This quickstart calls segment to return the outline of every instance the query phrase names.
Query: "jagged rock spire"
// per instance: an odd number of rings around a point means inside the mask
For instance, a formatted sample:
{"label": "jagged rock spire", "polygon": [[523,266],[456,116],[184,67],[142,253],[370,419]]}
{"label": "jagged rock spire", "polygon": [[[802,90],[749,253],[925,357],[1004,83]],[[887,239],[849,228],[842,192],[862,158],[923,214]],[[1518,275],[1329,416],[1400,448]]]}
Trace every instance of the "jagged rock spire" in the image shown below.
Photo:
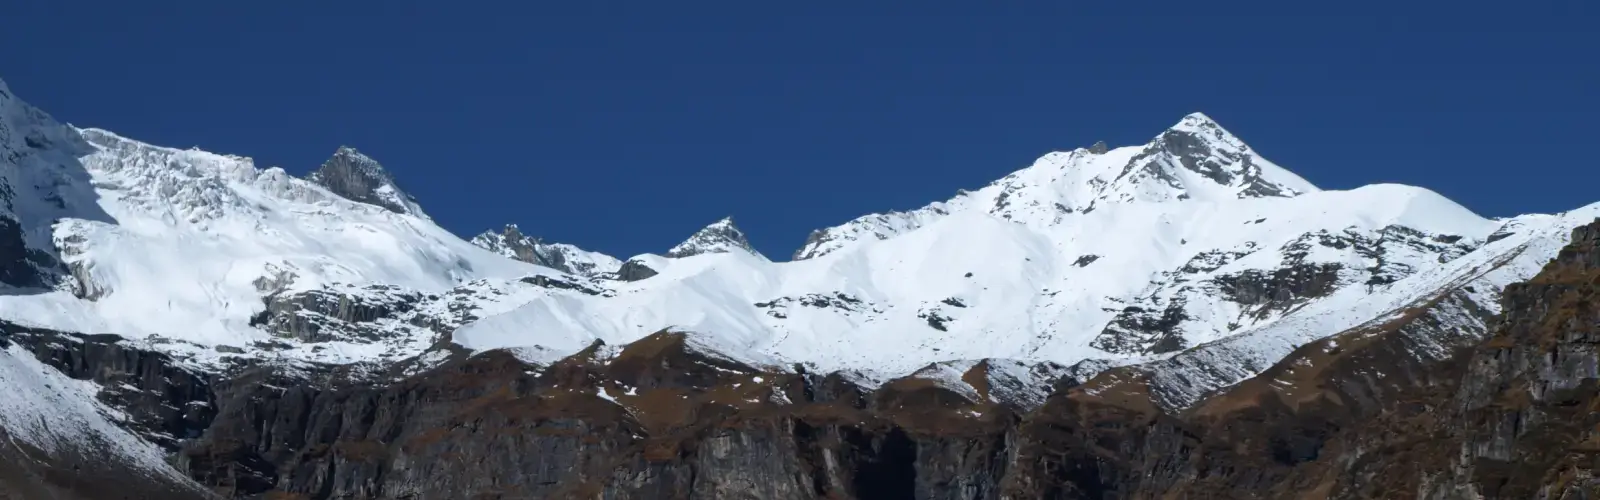
{"label": "jagged rock spire", "polygon": [[664,256],[678,258],[711,253],[725,253],[735,251],[741,251],[753,254],[760,255],[749,243],[744,233],[735,226],[732,217],[726,217],[698,231],[685,241],[669,250]]}
{"label": "jagged rock spire", "polygon": [[348,146],[341,146],[320,168],[309,175],[307,179],[346,199],[381,207],[397,213],[406,214],[427,218],[413,197],[399,188],[392,175],[373,159]]}

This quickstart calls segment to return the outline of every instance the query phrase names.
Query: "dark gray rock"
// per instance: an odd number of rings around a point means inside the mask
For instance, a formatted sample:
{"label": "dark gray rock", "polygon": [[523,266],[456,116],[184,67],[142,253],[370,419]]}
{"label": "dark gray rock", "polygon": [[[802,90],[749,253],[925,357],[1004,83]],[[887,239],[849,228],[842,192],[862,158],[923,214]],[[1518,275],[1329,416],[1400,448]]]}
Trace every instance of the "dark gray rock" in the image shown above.
{"label": "dark gray rock", "polygon": [[266,308],[252,320],[252,324],[277,335],[307,342],[320,342],[338,339],[360,339],[371,341],[383,339],[389,332],[376,323],[379,319],[392,318],[413,310],[425,299],[425,295],[391,286],[372,285],[360,288],[308,290],[273,294],[265,297]]}
{"label": "dark gray rock", "polygon": [[325,188],[335,194],[352,201],[378,206],[397,213],[426,217],[412,196],[399,188],[392,175],[373,159],[348,146],[341,146],[322,166],[308,176],[308,180]]}
{"label": "dark gray rock", "polygon": [[1245,307],[1245,313],[1259,319],[1263,319],[1273,314],[1283,313],[1309,300],[1327,296],[1337,289],[1341,266],[1333,263],[1308,264],[1304,263],[1269,271],[1249,270],[1234,275],[1218,276],[1211,279],[1226,298]]}
{"label": "dark gray rock", "polygon": [[60,281],[62,275],[67,274],[67,269],[51,252],[41,249],[29,247],[25,241],[21,226],[10,218],[0,215],[0,284],[23,288],[50,288]]}
{"label": "dark gray rock", "polygon": [[1109,352],[1139,354],[1157,354],[1177,351],[1187,347],[1179,327],[1189,316],[1185,310],[1186,302],[1179,297],[1159,309],[1149,309],[1137,306],[1129,306],[1122,309],[1099,335],[1091,342],[1091,346]]}
{"label": "dark gray rock", "polygon": [[631,259],[623,263],[617,274],[617,279],[629,282],[637,281],[649,278],[660,274],[655,270],[649,267],[640,260]]}

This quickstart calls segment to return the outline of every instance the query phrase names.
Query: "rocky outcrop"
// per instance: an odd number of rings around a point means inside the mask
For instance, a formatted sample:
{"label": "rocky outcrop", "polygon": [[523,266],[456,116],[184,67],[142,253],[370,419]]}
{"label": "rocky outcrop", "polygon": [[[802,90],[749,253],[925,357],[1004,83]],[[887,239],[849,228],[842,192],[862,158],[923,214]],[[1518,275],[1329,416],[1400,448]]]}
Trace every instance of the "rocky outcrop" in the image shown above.
{"label": "rocky outcrop", "polygon": [[597,276],[618,271],[622,263],[610,256],[584,250],[572,245],[557,243],[547,243],[538,238],[523,234],[516,224],[508,224],[500,232],[488,231],[473,238],[471,242],[475,245],[514,259],[582,276]]}
{"label": "rocky outcrop", "polygon": [[391,286],[373,285],[365,287],[349,287],[276,293],[265,298],[266,308],[253,319],[252,324],[277,335],[306,342],[324,342],[329,340],[354,338],[370,341],[381,340],[391,332],[378,323],[379,319],[393,318],[416,309],[426,297],[422,294]]}
{"label": "rocky outcrop", "polygon": [[622,264],[616,274],[617,279],[629,282],[643,280],[657,275],[659,272],[651,268],[645,262],[635,259],[630,259]]}
{"label": "rocky outcrop", "polygon": [[319,168],[310,174],[306,179],[337,195],[352,201],[378,206],[393,212],[427,218],[411,195],[401,190],[396,184],[393,176],[376,161],[351,147],[342,146]]}
{"label": "rocky outcrop", "polygon": [[1337,288],[1341,266],[1333,263],[1307,264],[1303,263],[1267,271],[1249,270],[1237,274],[1214,277],[1211,281],[1218,286],[1224,297],[1244,307],[1244,314],[1259,320],[1285,312],[1309,299],[1327,296]]}

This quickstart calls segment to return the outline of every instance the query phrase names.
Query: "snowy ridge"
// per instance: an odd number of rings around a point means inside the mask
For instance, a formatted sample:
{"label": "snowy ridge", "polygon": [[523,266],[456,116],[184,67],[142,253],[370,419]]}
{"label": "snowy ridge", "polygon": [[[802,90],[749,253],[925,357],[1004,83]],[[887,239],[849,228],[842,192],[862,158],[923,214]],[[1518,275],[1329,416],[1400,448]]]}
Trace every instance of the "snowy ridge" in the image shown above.
{"label": "snowy ridge", "polygon": [[508,224],[500,232],[486,231],[474,237],[471,243],[506,257],[558,270],[563,272],[588,276],[596,276],[619,271],[623,262],[603,253],[588,251],[573,245],[562,243],[546,243],[537,238],[523,234],[517,224]]}

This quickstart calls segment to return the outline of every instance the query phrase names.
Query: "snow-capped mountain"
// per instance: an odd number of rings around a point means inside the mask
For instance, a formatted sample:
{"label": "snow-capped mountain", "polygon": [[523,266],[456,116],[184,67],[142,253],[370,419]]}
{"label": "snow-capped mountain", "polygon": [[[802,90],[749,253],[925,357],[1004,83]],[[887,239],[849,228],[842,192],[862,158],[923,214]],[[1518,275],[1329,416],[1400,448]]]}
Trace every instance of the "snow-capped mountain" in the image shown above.
{"label": "snow-capped mountain", "polygon": [[[197,359],[262,356],[325,362],[398,361],[446,342],[472,350],[534,346],[554,352],[575,352],[597,341],[625,343],[665,329],[695,332],[700,342],[730,353],[828,369],[876,370],[885,376],[908,373],[936,362],[997,358],[1066,364],[1098,358],[1108,366],[1168,358],[1196,347],[1268,336],[1293,346],[1385,313],[1340,301],[1358,296],[1367,304],[1413,296],[1460,262],[1490,261],[1510,251],[1495,231],[1555,240],[1582,217],[1537,217],[1490,221],[1426,189],[1391,184],[1327,192],[1269,161],[1207,116],[1190,114],[1143,145],[1053,152],[989,185],[913,211],[873,214],[815,232],[791,262],[773,262],[754,250],[730,217],[717,221],[662,254],[621,259],[528,237],[514,226],[464,241],[434,224],[377,161],[345,146],[304,180],[240,157],[149,145],[102,130],[65,127],[5,92],[0,143],[6,145],[9,235],[6,281],[38,292],[0,296],[0,318],[66,331],[111,332],[134,339],[152,339]],[[1302,322],[1308,313],[1331,308],[1347,312],[1346,320]],[[1522,242],[1517,250],[1536,263],[1552,245]]]}
{"label": "snow-capped mountain", "polygon": [[1050,154],[990,185],[911,212],[871,215],[817,233],[793,262],[771,262],[747,252],[714,253],[674,259],[640,256],[629,260],[657,273],[627,284],[608,283],[616,295],[537,299],[513,312],[466,325],[453,338],[464,346],[484,348],[532,343],[559,349],[577,349],[595,339],[619,344],[669,326],[716,338],[725,349],[760,353],[833,368],[875,367],[899,374],[940,360],[1002,358],[1071,363],[1090,358],[1134,360],[1166,356],[1194,346],[1255,331],[1347,288],[1378,296],[1402,281],[1477,251],[1502,223],[1482,218],[1428,190],[1379,184],[1349,191],[1323,191],[1266,160],[1209,118],[1195,113],[1144,145],[1110,149],[1097,147]]}
{"label": "snow-capped mountain", "polygon": [[[888,399],[871,412],[947,410],[973,421],[1041,407],[1069,381],[1081,397],[1100,397],[1135,386],[1144,406],[1178,410],[1266,371],[1300,348],[1404,323],[1408,356],[1441,361],[1464,338],[1485,337],[1503,289],[1532,277],[1560,251],[1572,229],[1600,218],[1600,203],[1561,214],[1487,220],[1427,189],[1393,184],[1327,192],[1269,161],[1207,116],[1193,113],[1141,145],[1056,151],[984,187],[915,210],[868,215],[813,233],[790,261],[776,262],[754,250],[730,217],[719,220],[665,251],[621,259],[527,236],[515,224],[465,240],[436,225],[377,161],[346,146],[304,179],[242,157],[154,146],[99,129],[64,126],[19,99],[0,81],[0,381],[19,388],[13,401],[0,401],[0,433],[19,453],[0,445],[0,465],[81,463],[143,477],[160,487],[199,491],[195,478],[265,491],[281,487],[268,469],[235,471],[316,455],[294,447],[323,439],[273,434],[313,426],[311,401],[328,396],[265,383],[300,384],[321,376],[376,389],[468,364],[468,374],[518,378],[497,388],[450,379],[451,389],[405,393],[452,407],[456,397],[510,397],[505,404],[588,408],[579,394],[607,403],[630,440],[662,430],[639,402],[686,401],[728,409],[792,405],[821,393],[867,409],[862,387]],[[374,406],[407,399],[364,400],[333,390],[346,422],[370,421]],[[394,446],[339,431],[340,453]],[[203,445],[177,475],[163,460],[197,440]],[[247,427],[199,435],[214,420]],[[273,439],[246,447],[229,432]],[[555,399],[522,397],[535,384]]]}

